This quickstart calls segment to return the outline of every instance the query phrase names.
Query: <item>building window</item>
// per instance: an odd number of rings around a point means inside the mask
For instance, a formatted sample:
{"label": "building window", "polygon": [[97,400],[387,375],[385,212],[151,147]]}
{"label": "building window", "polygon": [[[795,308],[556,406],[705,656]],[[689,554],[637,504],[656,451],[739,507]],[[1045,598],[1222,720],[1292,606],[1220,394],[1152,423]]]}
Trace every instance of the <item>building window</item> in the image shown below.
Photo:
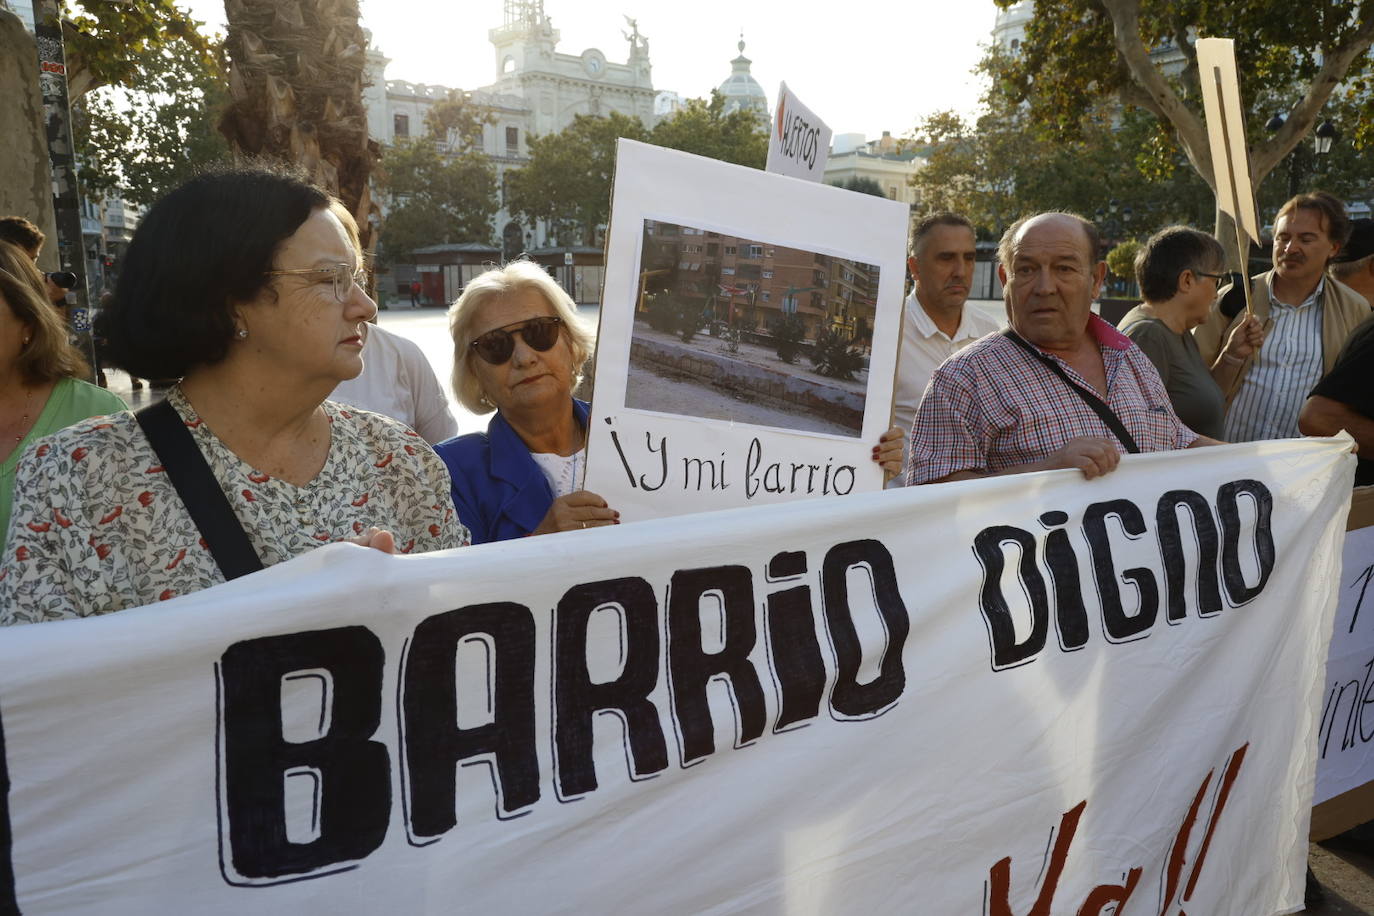
{"label": "building window", "polygon": [[772,270],[763,270],[762,273],[762,279],[772,279],[774,275]]}
{"label": "building window", "polygon": [[766,302],[771,300],[771,291],[767,290],[762,290],[762,301]]}
{"label": "building window", "polygon": [[763,247],[760,245],[751,245],[749,247],[749,252],[748,256],[751,258],[758,258],[762,257],[763,251]]}
{"label": "building window", "polygon": [[735,273],[735,269],[732,267],[724,267],[720,270],[722,275],[728,275],[733,276]]}
{"label": "building window", "polygon": [[737,246],[725,246],[724,251],[725,255],[737,255]]}
{"label": "building window", "polygon": [[509,126],[505,128],[505,142],[507,155],[518,155],[519,149],[519,128]]}
{"label": "building window", "polygon": [[888,191],[888,196],[891,200],[896,198],[897,190],[896,186],[889,186]]}
{"label": "building window", "polygon": [[394,117],[394,127],[393,132],[395,137],[400,138],[407,138],[410,136],[409,131],[409,117],[405,114],[396,114]]}

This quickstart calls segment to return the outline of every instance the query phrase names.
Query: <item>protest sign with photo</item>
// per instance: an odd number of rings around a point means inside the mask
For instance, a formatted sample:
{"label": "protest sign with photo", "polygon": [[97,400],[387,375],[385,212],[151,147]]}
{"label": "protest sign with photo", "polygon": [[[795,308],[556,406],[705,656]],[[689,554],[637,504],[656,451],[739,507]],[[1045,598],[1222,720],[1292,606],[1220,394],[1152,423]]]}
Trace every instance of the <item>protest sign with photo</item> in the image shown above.
{"label": "protest sign with photo", "polygon": [[784,81],[780,84],[770,137],[766,171],[818,182],[823,180],[832,133],[830,128],[808,108],[800,102]]}
{"label": "protest sign with photo", "polygon": [[881,488],[883,475],[869,454],[888,423],[899,334],[908,208],[898,203],[621,139],[619,146],[599,335],[585,487],[602,495],[628,521],[815,496],[843,495]]}
{"label": "protest sign with photo", "polygon": [[32,913],[702,913],[1195,913],[1264,916],[1300,908],[1327,635],[1332,625],[1353,462],[1347,441],[1309,440],[1125,457],[1116,472],[1091,482],[1065,470],[714,513],[399,558],[339,543],[213,589],[105,617],[7,628],[0,636],[0,911]]}

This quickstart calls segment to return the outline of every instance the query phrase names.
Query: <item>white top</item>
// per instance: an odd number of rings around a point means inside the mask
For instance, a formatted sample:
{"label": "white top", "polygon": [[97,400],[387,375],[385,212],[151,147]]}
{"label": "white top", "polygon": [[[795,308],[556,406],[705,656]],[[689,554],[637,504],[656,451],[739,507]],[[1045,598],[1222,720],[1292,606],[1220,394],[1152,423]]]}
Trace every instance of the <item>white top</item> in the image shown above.
{"label": "white top", "polygon": [[901,344],[894,395],[893,425],[901,427],[909,440],[914,418],[926,388],[936,368],[952,355],[974,341],[999,329],[999,323],[965,304],[959,326],[952,338],[939,329],[918,301],[914,289],[905,301]]}
{"label": "white top", "polygon": [[432,367],[418,345],[409,339],[374,325],[369,325],[363,352],[364,368],[359,377],[339,383],[329,399],[388,416],[409,426],[431,445],[458,435],[457,423],[450,410],[448,401]]}
{"label": "white top", "polygon": [[1233,442],[1299,437],[1298,415],[1308,395],[1323,375],[1323,297],[1325,284],[1324,277],[1305,301],[1296,307],[1282,302],[1271,292],[1271,326],[1227,412],[1225,427],[1225,440]]}
{"label": "white top", "polygon": [[556,499],[578,490],[578,471],[585,468],[585,448],[569,456],[563,456],[552,453],[529,453],[548,481]]}

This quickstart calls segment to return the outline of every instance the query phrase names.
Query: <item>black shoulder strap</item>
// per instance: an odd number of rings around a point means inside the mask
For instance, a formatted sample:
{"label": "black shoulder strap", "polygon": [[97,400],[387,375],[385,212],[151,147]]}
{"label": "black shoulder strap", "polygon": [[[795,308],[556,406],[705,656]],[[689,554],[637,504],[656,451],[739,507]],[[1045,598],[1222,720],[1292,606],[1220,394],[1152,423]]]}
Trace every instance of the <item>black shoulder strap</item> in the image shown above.
{"label": "black shoulder strap", "polygon": [[1002,332],[1004,336],[1018,345],[1047,366],[1096,413],[1101,420],[1114,434],[1129,453],[1135,454],[1140,452],[1138,445],[1129,431],[1116,414],[1097,394],[1074,381],[1055,360],[1040,351],[1008,328]]}
{"label": "black shoulder strap", "polygon": [[135,412],[135,417],[156,454],[227,581],[262,569],[263,565],[219,484],[182,418],[168,401],[164,400]]}

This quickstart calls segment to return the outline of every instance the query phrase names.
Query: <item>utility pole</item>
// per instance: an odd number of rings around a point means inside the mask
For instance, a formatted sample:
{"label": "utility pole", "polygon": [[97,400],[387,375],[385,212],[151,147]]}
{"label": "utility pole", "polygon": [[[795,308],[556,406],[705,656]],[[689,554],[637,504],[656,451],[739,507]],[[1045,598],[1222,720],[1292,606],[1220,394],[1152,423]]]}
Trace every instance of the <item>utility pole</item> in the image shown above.
{"label": "utility pole", "polygon": [[89,292],[71,123],[64,49],[58,0],[35,0],[34,7],[36,41],[43,112],[53,187],[58,253],[62,270],[72,272],[78,281],[68,293],[73,299],[69,306],[68,322],[79,348],[90,364],[90,381],[96,381],[96,358],[90,323]]}

